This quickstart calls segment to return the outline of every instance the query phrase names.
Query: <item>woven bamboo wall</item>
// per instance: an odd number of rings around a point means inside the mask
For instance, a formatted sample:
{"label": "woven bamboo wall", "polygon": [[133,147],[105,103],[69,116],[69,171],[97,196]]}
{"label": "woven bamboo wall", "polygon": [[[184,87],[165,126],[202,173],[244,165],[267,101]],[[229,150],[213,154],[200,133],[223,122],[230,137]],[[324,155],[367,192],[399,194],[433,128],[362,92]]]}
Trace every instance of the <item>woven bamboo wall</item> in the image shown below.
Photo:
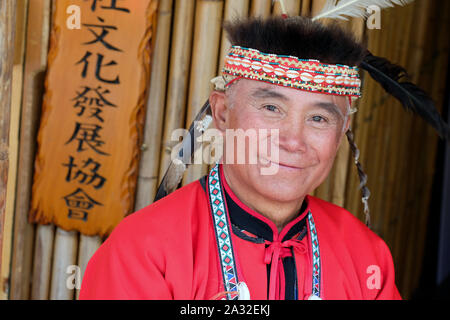
{"label": "woven bamboo wall", "polygon": [[[99,237],[88,237],[49,226],[34,226],[27,222],[31,188],[36,130],[38,126],[51,20],[52,0],[18,0],[17,5],[15,68],[12,97],[9,186],[16,192],[8,192],[5,230],[3,248],[2,279],[3,286],[2,297],[13,299],[75,299],[78,291],[65,289],[65,265],[78,264],[83,269],[92,254],[101,243]],[[239,16],[267,16],[280,13],[279,3],[273,5],[271,0],[160,0],[146,120],[135,206],[136,210],[150,204],[170,159],[171,142],[170,135],[174,129],[188,126],[211,90],[210,79],[217,75],[229,44],[221,30],[222,21]],[[407,113],[372,80],[364,76],[363,97],[358,103],[359,110],[352,121],[356,141],[361,151],[360,159],[369,177],[368,186],[372,193],[370,203],[373,230],[385,239],[393,254],[399,289],[404,298],[408,298],[417,286],[421,270],[436,156],[437,135],[419,119]],[[368,30],[363,21],[355,19],[342,24],[368,43],[369,48],[374,54],[383,56],[406,67],[413,79],[432,95],[439,107],[443,104],[448,56],[448,40],[450,2],[443,0],[416,0],[413,4],[381,11],[381,30]],[[336,160],[335,165],[328,179],[315,191],[315,195],[344,207],[363,220],[362,207],[356,172],[348,146],[344,140]],[[289,15],[312,14],[320,10],[326,0],[284,0]],[[188,170],[184,182],[191,182],[206,173],[207,167],[198,165]]]}

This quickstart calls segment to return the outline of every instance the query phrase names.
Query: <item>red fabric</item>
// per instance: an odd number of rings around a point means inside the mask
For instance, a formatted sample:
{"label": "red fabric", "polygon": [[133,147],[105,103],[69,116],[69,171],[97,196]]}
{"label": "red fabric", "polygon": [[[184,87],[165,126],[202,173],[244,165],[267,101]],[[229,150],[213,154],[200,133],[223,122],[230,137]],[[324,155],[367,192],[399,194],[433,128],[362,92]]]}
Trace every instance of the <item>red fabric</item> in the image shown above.
{"label": "red fabric", "polygon": [[288,240],[281,242],[279,240],[272,242],[268,241],[264,242],[269,245],[268,246],[265,251],[264,263],[271,264],[270,278],[269,285],[269,300],[283,300],[285,296],[284,291],[285,286],[282,284],[284,281],[284,269],[282,263],[282,258],[292,256],[290,249],[292,247],[297,249],[304,254],[305,250],[305,246],[303,242],[293,239],[295,240]]}
{"label": "red fabric", "polygon": [[[161,200],[125,218],[115,229],[90,260],[83,278],[80,299],[210,299],[224,291],[211,215],[208,209],[207,197],[198,180],[178,190]],[[317,230],[320,248],[322,267],[322,299],[401,299],[394,282],[394,268],[389,250],[383,241],[346,210],[312,196],[307,196],[309,208],[313,215]],[[274,258],[276,251],[282,256],[284,251],[279,241],[286,232],[282,230],[279,235],[274,233],[274,241],[267,251],[265,243],[257,244],[240,238],[232,234],[232,239],[241,275],[240,281],[246,281],[252,299],[267,299],[267,255],[272,255],[272,268],[284,269]],[[310,297],[312,285],[311,252],[308,235],[301,241],[305,250],[294,249],[297,270],[299,299]],[[371,266],[378,266],[381,275],[380,288],[371,288],[368,282],[372,274],[368,271]],[[278,298],[284,298],[284,291],[278,282]],[[267,222],[276,231],[275,225],[257,213],[252,213]],[[280,279],[282,271],[270,273]]]}

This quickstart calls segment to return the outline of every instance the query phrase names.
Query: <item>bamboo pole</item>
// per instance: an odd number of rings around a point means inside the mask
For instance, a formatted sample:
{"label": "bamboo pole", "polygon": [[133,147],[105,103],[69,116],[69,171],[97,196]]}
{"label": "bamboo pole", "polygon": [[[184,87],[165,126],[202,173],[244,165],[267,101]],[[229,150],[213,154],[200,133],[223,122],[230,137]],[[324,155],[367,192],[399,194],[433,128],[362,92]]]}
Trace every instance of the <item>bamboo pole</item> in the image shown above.
{"label": "bamboo pole", "polygon": [[34,0],[28,2],[28,16],[33,18],[28,19],[24,74],[20,132],[20,140],[16,198],[14,225],[13,251],[11,273],[11,299],[29,299],[31,266],[33,249],[34,226],[28,223],[28,212],[31,195],[31,189],[35,148],[35,140],[39,119],[39,113],[42,97],[48,47],[50,20],[50,0]]}
{"label": "bamboo pole", "polygon": [[[55,234],[55,227],[50,225],[37,225],[34,234],[34,250],[32,270],[31,292],[30,295],[31,299],[40,300],[48,299],[50,287],[52,262],[53,250]],[[52,26],[56,3],[51,1],[49,10],[48,25]],[[45,83],[43,79],[41,83]],[[49,32],[53,28],[50,28]]]}
{"label": "bamboo pole", "polygon": [[[301,6],[301,0],[283,0],[283,2],[286,12],[288,16],[295,16],[299,15]],[[272,15],[277,16],[281,15],[282,13],[281,3],[279,1],[275,1],[273,7],[272,11]]]}
{"label": "bamboo pole", "polygon": [[0,249],[2,253],[1,258],[1,276],[0,280],[3,285],[0,294],[0,300],[7,299],[9,295],[10,273],[13,231],[14,206],[16,195],[15,191],[16,186],[19,139],[21,102],[22,96],[23,75],[26,29],[26,24],[28,0],[21,0],[17,2],[15,27],[14,56],[14,63],[12,75],[11,112],[9,144],[9,162],[8,179],[6,195],[5,220],[3,234],[3,247]]}
{"label": "bamboo pole", "polygon": [[[78,248],[78,262],[77,264],[80,269],[80,276],[82,280],[86,267],[90,259],[95,252],[100,246],[102,242],[101,238],[98,236],[88,236],[80,234],[80,238]],[[76,299],[78,299],[80,290],[77,287],[76,294]]]}
{"label": "bamboo pole", "polygon": [[[72,300],[74,297],[74,288],[67,288],[68,266],[76,266],[77,261],[78,243],[79,233],[75,231],[68,232],[60,228],[56,227],[54,242],[53,252],[51,252],[51,233],[53,230],[49,225],[47,229],[42,229],[46,226],[40,226],[40,230],[36,233],[48,242],[42,244],[42,250],[35,251],[35,270],[42,264],[42,269],[41,273],[45,276],[50,275],[49,299],[54,300]],[[39,294],[42,295],[39,299],[45,299],[46,290],[48,285],[46,277],[42,280],[35,277],[32,279],[39,281],[33,284],[33,292],[40,291]],[[36,259],[39,252],[45,253],[44,259]],[[50,266],[48,259],[53,256],[50,273],[46,267]]]}
{"label": "bamboo pole", "polygon": [[158,10],[157,26],[152,61],[149,93],[148,98],[141,158],[139,166],[139,172],[137,184],[135,210],[138,210],[150,204],[154,197],[157,189],[162,129],[166,91],[168,64],[170,39],[173,0],[165,0],[160,2]]}
{"label": "bamboo pole", "polygon": [[50,296],[50,300],[72,300],[74,297],[74,288],[68,287],[68,279],[70,275],[69,270],[69,266],[76,266],[77,260],[78,238],[78,233],[74,231],[68,232],[56,227],[56,233],[54,243],[54,247],[52,267],[51,277]]}
{"label": "bamboo pole", "polygon": [[187,93],[192,46],[194,13],[195,11],[195,1],[176,1],[175,6],[173,30],[170,58],[170,66],[165,116],[159,175],[160,182],[170,163],[171,151],[176,142],[171,141],[172,132],[176,129],[184,127],[185,113],[187,97]]}
{"label": "bamboo pole", "polygon": [[271,13],[272,1],[273,0],[253,0],[251,1],[250,10],[250,16],[253,17],[258,17],[265,18],[269,17]]}
{"label": "bamboo pole", "polygon": [[[5,215],[9,166],[9,150],[11,111],[12,81],[12,76],[14,60],[14,47],[15,25],[16,6],[14,1],[8,0],[0,3],[0,69],[0,150],[0,251],[3,247],[5,224]],[[2,268],[2,261],[0,261],[0,271]],[[8,236],[11,234],[8,232]]]}
{"label": "bamboo pole", "polygon": [[311,0],[302,0],[301,6],[301,10],[300,14],[304,16],[308,16],[310,15],[311,7]]}
{"label": "bamboo pole", "polygon": [[50,283],[52,262],[53,246],[55,231],[55,225],[40,225],[36,230],[36,234],[34,246],[34,257],[31,292],[31,299],[36,300],[45,300],[49,298]]}
{"label": "bamboo pole", "polygon": [[3,285],[0,292],[0,300],[7,299],[9,295],[10,273],[10,265],[12,248],[13,232],[14,207],[16,183],[19,140],[20,115],[21,105],[21,93],[23,77],[23,65],[14,65],[12,75],[11,112],[10,123],[9,152],[9,160],[8,177],[6,189],[6,197],[4,223],[3,230],[1,254],[1,282]]}
{"label": "bamboo pole", "polygon": [[[219,53],[219,41],[221,33],[223,4],[223,1],[211,0],[198,0],[196,5],[194,37],[193,52],[191,65],[189,95],[186,122],[186,127],[188,127],[206,100],[207,100],[212,89],[211,79],[216,76]],[[208,167],[206,164],[192,164],[186,172],[183,183],[187,184],[196,180],[205,175]],[[199,148],[199,152],[203,151]]]}
{"label": "bamboo pole", "polygon": [[326,0],[311,0],[310,8],[311,14],[312,17],[318,14],[323,8],[326,2]]}

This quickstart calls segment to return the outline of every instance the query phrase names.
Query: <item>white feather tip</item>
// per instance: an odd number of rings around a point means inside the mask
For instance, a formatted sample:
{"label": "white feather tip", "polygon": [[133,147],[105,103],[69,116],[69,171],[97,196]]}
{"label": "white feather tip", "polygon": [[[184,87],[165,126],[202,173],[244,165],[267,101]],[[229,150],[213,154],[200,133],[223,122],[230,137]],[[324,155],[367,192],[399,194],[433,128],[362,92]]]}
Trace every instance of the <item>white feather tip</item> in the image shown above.
{"label": "white feather tip", "polygon": [[366,9],[372,6],[376,6],[383,9],[397,5],[403,6],[408,4],[415,0],[338,0],[327,0],[321,12],[312,18],[313,21],[319,19],[326,18],[348,20],[347,16],[348,17],[365,18],[369,15],[369,11]]}

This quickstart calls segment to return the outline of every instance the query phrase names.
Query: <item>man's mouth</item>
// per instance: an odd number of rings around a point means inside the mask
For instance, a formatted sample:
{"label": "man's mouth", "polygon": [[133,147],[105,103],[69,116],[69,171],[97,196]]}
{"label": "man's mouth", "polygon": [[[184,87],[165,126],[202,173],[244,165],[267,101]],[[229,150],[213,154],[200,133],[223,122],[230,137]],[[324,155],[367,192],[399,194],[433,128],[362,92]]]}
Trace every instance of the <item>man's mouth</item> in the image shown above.
{"label": "man's mouth", "polygon": [[278,165],[279,167],[283,169],[298,170],[304,169],[305,168],[295,165],[289,164],[278,162],[280,163],[273,163],[274,165]]}
{"label": "man's mouth", "polygon": [[266,166],[270,167],[271,166],[277,166],[282,169],[296,170],[300,170],[306,168],[303,166],[296,165],[280,162],[276,162],[265,159],[260,159],[262,160],[261,163]]}

